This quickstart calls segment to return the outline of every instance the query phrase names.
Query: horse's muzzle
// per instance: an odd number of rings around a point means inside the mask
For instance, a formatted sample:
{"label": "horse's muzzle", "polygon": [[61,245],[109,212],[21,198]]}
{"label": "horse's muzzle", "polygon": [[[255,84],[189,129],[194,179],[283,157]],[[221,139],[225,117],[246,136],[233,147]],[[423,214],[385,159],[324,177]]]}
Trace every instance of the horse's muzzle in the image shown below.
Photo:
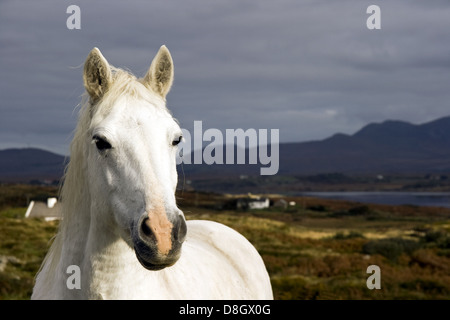
{"label": "horse's muzzle", "polygon": [[146,213],[141,216],[136,226],[132,231],[132,238],[136,255],[138,260],[145,269],[152,270],[160,270],[175,264],[181,255],[181,248],[186,236],[187,229],[185,220],[181,211],[176,208],[176,211],[169,215],[165,213]]}

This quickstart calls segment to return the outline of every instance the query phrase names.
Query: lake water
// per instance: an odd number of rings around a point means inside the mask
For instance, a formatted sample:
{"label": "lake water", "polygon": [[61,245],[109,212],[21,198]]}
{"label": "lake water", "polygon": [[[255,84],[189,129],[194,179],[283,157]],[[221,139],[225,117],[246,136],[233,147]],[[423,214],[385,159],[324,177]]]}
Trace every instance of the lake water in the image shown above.
{"label": "lake water", "polygon": [[305,192],[300,194],[300,196],[307,196],[332,199],[355,201],[363,203],[385,204],[392,205],[411,205],[422,206],[445,207],[450,208],[450,192]]}

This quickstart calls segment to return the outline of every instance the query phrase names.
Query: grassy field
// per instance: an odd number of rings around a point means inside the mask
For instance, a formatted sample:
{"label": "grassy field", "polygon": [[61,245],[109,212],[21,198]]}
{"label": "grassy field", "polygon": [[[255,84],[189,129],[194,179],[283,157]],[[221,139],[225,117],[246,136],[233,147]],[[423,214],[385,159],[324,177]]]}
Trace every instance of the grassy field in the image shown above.
{"label": "grassy field", "polygon": [[[270,275],[275,299],[450,299],[450,209],[403,206],[362,205],[358,203],[308,198],[287,198],[288,201],[295,201],[297,205],[284,209],[275,209],[243,211],[223,209],[230,198],[222,195],[202,194],[185,192],[178,195],[178,202],[188,219],[205,219],[221,222],[239,231],[253,243],[262,256]],[[0,299],[29,299],[35,275],[57,228],[57,222],[46,222],[42,220],[24,218],[25,208],[22,197],[14,192],[28,193],[28,197],[54,195],[55,189],[30,189],[26,186],[14,186],[15,192],[11,191],[11,186],[0,186]],[[381,272],[381,289],[368,290],[366,280],[371,275],[365,272],[370,265],[379,265]]]}

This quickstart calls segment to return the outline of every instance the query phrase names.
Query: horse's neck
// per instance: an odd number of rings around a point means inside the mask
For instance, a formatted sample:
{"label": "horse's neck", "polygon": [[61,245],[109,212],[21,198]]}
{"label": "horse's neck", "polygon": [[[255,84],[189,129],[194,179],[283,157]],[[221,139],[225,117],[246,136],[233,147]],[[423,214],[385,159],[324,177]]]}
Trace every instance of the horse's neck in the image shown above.
{"label": "horse's neck", "polygon": [[70,215],[63,213],[63,220],[60,235],[62,243],[61,254],[61,259],[64,264],[81,266],[88,239],[89,230],[91,222],[90,217],[90,212],[87,203],[80,203],[79,207],[70,209],[71,211]]}
{"label": "horse's neck", "polygon": [[[97,203],[95,197],[90,197],[88,186],[84,183],[76,185],[78,189],[74,188],[69,192],[63,192],[63,209],[60,230],[47,261],[49,266],[47,270],[52,271],[55,265],[57,272],[45,272],[46,276],[55,278],[49,281],[60,287],[64,295],[82,298],[99,298],[94,292],[101,292],[103,284],[113,285],[115,281],[122,281],[121,276],[129,270],[133,270],[134,265],[137,261],[132,250],[118,234],[117,227],[113,225],[113,216],[103,204]],[[81,290],[67,290],[66,280],[70,275],[69,266],[75,266],[79,267],[81,279]]]}
{"label": "horse's neck", "polygon": [[[77,265],[80,269],[82,292],[73,292],[74,294],[81,293],[86,297],[95,298],[102,298],[97,295],[107,289],[101,288],[106,284],[109,286],[113,285],[115,281],[121,281],[120,275],[133,268],[130,262],[135,263],[134,253],[116,231],[117,229],[109,222],[101,217],[109,216],[107,212],[101,212],[102,208],[94,203],[80,203],[79,208],[75,208],[77,214],[72,214],[67,222],[66,220],[61,236],[63,240],[60,263],[63,272],[69,265]],[[108,295],[108,291],[103,294]]]}

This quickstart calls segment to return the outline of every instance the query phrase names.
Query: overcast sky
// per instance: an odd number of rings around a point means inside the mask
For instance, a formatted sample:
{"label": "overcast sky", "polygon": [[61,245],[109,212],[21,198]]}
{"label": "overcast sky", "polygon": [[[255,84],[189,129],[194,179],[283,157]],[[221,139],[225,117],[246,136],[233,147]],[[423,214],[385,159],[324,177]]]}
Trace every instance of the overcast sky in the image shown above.
{"label": "overcast sky", "polygon": [[[82,83],[82,66],[90,50],[96,45],[112,65],[129,69],[138,76],[143,76],[160,46],[165,43],[171,52],[175,65],[175,81],[168,98],[168,106],[184,128],[192,131],[194,120],[202,120],[204,128],[280,129],[280,142],[304,141],[324,139],[338,132],[352,134],[368,123],[394,119],[418,124],[450,115],[450,0],[343,0],[339,1],[301,0],[221,0],[217,1],[197,0],[158,1],[138,0],[117,1],[39,0],[0,0],[0,149],[12,147],[38,147],[66,155],[77,120],[79,102],[84,91]],[[381,9],[381,30],[369,30],[366,25],[368,5],[379,5]],[[81,30],[69,30],[66,26],[68,5],[78,5],[81,10]]]}

